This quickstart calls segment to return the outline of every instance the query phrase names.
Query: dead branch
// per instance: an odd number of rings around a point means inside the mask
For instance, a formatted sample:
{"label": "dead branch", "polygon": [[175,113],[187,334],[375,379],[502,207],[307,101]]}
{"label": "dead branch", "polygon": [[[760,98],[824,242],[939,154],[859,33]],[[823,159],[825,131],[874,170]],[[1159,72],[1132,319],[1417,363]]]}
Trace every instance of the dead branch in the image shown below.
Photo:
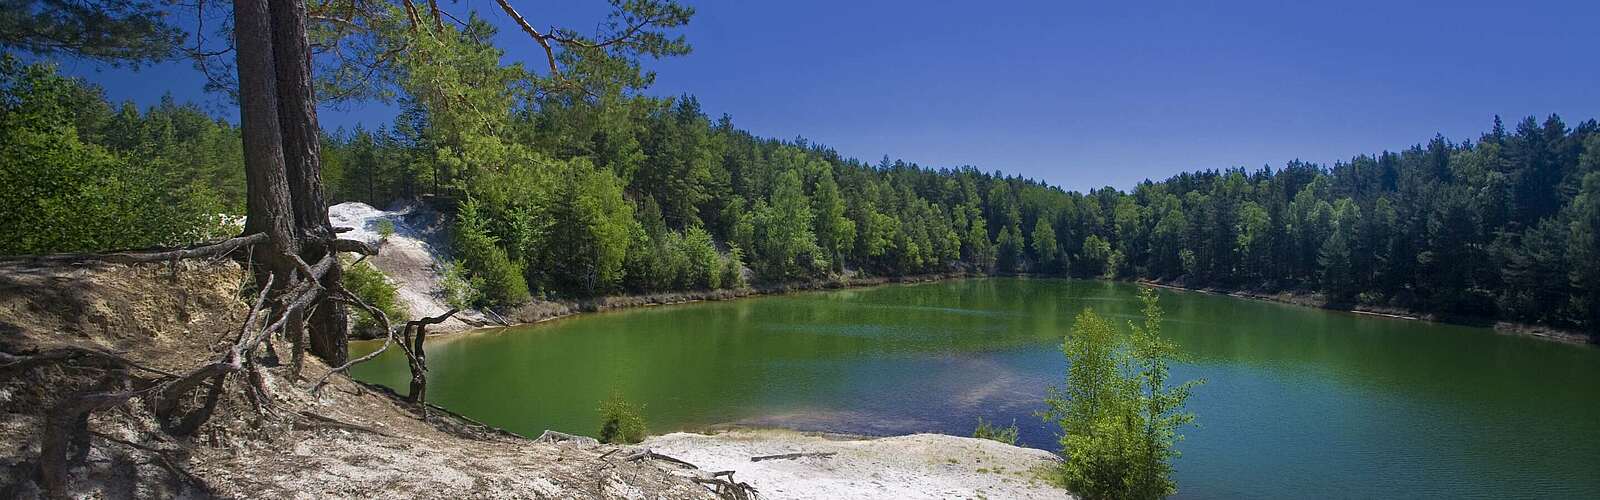
{"label": "dead branch", "polygon": [[[395,330],[391,326],[390,320],[383,311],[368,304],[358,297],[348,291],[341,289],[330,299],[361,308],[378,321],[381,327],[386,333],[384,344],[378,350],[350,361],[325,373],[313,387],[313,394],[318,393],[323,386],[336,374],[345,372],[351,367],[374,359],[387,350],[396,340]],[[403,340],[401,340],[402,350],[406,350]],[[407,357],[411,358],[411,353],[407,351]]]}
{"label": "dead branch", "polygon": [[560,73],[557,65],[553,47],[550,42],[550,37],[542,33],[534,27],[509,4],[508,0],[495,0],[498,4],[517,24],[525,32],[542,48],[545,53],[552,78],[559,78]]}
{"label": "dead branch", "polygon": [[624,461],[632,462],[650,459],[663,461],[683,466],[692,469],[698,469],[698,467],[688,462],[672,457],[654,452],[653,450],[647,448],[642,451],[634,453],[624,457]]}
{"label": "dead branch", "polygon": [[239,249],[267,242],[270,237],[265,233],[256,233],[249,235],[236,237],[218,242],[180,249],[140,252],[128,252],[99,254],[77,253],[30,256],[14,256],[0,257],[0,261],[23,261],[41,263],[79,262],[100,261],[121,264],[130,264],[173,261],[205,257],[223,257]]}
{"label": "dead branch", "polygon": [[427,381],[426,377],[427,367],[424,346],[427,326],[440,323],[455,315],[460,309],[453,308],[443,314],[408,322],[405,328],[409,333],[412,345],[409,351],[409,366],[412,376],[407,398],[412,402],[417,403],[425,401]]}
{"label": "dead branch", "polygon": [[398,437],[391,434],[369,427],[350,423],[308,411],[300,411],[295,413],[296,415],[315,422],[309,426],[316,427],[330,427],[364,432],[381,436],[393,438]]}
{"label": "dead branch", "polygon": [[759,498],[757,490],[748,483],[738,482],[733,479],[734,471],[722,471],[713,474],[711,478],[690,478],[693,482],[711,487],[714,494],[725,500],[751,500]]}
{"label": "dead branch", "polygon": [[36,351],[32,354],[14,354],[0,351],[0,370],[20,370],[33,365],[54,362],[64,362],[79,358],[92,357],[108,362],[115,367],[121,368],[126,367],[166,377],[178,377],[173,373],[145,366],[113,353],[92,348],[75,346],[60,346]]}
{"label": "dead branch", "polygon": [[838,454],[835,452],[804,452],[800,453],[792,453],[751,457],[750,462],[757,462],[765,460],[789,460],[809,457],[820,458],[829,458]]}

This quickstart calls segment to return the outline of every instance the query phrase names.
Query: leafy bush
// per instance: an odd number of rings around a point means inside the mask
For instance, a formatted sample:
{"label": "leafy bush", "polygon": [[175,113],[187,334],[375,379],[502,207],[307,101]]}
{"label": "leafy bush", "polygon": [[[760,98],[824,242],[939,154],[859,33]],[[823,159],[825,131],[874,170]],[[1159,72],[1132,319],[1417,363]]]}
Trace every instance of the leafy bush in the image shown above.
{"label": "leafy bush", "polygon": [[396,227],[393,221],[386,219],[380,219],[376,224],[378,233],[380,237],[380,241],[386,241],[396,233]]}
{"label": "leafy bush", "polygon": [[[369,304],[382,311],[388,317],[391,327],[401,324],[409,319],[409,313],[399,301],[396,286],[387,281],[382,273],[365,261],[345,268],[342,277],[343,286]],[[356,318],[356,329],[366,331],[372,331],[382,328],[378,319],[359,308],[352,308]]]}
{"label": "leafy bush", "polygon": [[1062,348],[1069,362],[1066,389],[1050,388],[1043,417],[1057,421],[1063,431],[1060,442],[1065,460],[1059,468],[1060,478],[1068,489],[1084,498],[1152,499],[1169,496],[1176,492],[1170,460],[1178,456],[1175,445],[1182,437],[1176,428],[1193,422],[1194,416],[1181,410],[1196,380],[1168,388],[1168,362],[1176,357],[1176,348],[1159,337],[1162,314],[1152,289],[1142,291],[1145,318],[1143,328],[1130,324],[1132,335],[1120,336],[1112,324],[1088,308],[1080,313]]}
{"label": "leafy bush", "polygon": [[1019,430],[1017,426],[1014,422],[1008,427],[1000,427],[984,420],[982,417],[979,417],[977,426],[972,437],[991,440],[1011,445],[1015,445],[1018,438]]}
{"label": "leafy bush", "polygon": [[620,393],[615,392],[602,403],[599,409],[602,424],[599,433],[599,440],[604,443],[633,444],[643,441],[647,432],[645,422],[640,409],[624,400]]}

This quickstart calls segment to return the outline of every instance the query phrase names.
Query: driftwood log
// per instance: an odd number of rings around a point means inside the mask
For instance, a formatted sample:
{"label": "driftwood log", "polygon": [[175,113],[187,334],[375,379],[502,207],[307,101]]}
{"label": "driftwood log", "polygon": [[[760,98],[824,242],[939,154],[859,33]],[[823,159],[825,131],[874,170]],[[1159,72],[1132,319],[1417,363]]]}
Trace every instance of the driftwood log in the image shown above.
{"label": "driftwood log", "polygon": [[750,462],[758,462],[766,460],[790,460],[808,457],[821,458],[828,458],[836,455],[836,452],[804,452],[800,453],[792,453],[751,457]]}

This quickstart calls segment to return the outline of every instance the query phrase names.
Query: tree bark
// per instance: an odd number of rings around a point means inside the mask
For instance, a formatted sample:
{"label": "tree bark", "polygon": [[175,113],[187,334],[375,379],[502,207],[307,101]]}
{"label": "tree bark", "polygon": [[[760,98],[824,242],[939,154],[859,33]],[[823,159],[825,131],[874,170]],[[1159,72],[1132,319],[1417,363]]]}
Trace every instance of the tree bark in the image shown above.
{"label": "tree bark", "polygon": [[[270,0],[270,8],[278,103],[278,118],[281,129],[286,170],[297,233],[309,239],[310,244],[304,245],[302,259],[314,263],[331,250],[324,244],[333,234],[329,219],[321,174],[319,129],[310,63],[310,49],[306,34],[306,6],[304,0]],[[333,365],[344,364],[347,356],[348,317],[344,308],[330,303],[314,308],[307,322],[310,351]],[[343,277],[340,265],[336,262],[320,283],[326,290],[335,288]],[[298,338],[300,331],[289,334]]]}
{"label": "tree bark", "polygon": [[273,51],[267,0],[234,0],[236,63],[238,69],[240,116],[247,181],[247,214],[245,234],[266,233],[275,251],[256,256],[284,284],[289,283],[288,274],[295,268],[287,256],[298,254],[298,241],[295,235],[289,183],[286,174],[279,119]]}

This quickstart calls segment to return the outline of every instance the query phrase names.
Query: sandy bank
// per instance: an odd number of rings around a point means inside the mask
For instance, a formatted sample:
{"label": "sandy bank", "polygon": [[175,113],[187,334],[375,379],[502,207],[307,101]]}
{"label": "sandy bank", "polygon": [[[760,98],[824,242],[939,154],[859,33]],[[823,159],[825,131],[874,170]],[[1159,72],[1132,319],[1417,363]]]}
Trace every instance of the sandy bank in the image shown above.
{"label": "sandy bank", "polygon": [[[1048,452],[979,439],[935,434],[924,434],[868,439],[848,439],[782,430],[734,430],[712,435],[677,433],[651,437],[640,446],[699,465],[703,470],[734,471],[734,479],[754,486],[765,499],[791,499],[883,498],[887,499],[954,498],[1060,499],[1071,496],[1043,479],[1040,471],[1057,463],[1056,457]],[[750,458],[795,453],[832,455],[754,461]]]}

